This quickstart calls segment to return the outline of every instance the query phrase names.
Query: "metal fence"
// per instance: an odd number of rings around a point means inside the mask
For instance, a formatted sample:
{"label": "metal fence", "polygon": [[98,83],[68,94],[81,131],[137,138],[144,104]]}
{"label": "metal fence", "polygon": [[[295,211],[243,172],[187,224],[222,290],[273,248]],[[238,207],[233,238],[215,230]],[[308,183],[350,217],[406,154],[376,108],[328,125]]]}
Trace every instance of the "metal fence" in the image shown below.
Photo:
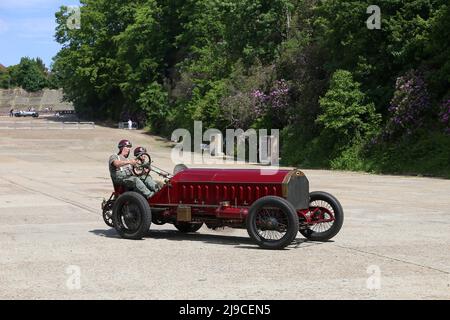
{"label": "metal fence", "polygon": [[127,122],[119,122],[118,124],[118,128],[121,129],[134,130],[138,129],[138,125],[137,122],[132,122],[131,125]]}
{"label": "metal fence", "polygon": [[86,129],[95,129],[95,123],[93,122],[39,122],[31,120],[32,121],[4,121],[0,122],[0,130],[7,130],[9,129],[14,130],[18,129],[41,130],[57,130]]}

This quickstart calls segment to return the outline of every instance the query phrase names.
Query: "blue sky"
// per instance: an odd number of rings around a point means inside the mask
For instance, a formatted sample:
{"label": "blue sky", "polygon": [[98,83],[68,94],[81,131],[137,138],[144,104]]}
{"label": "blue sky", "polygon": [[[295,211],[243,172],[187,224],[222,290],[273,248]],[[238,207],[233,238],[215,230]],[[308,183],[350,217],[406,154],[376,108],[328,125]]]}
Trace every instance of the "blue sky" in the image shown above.
{"label": "blue sky", "polygon": [[60,46],[54,39],[54,30],[56,26],[54,15],[61,5],[73,6],[74,5],[79,5],[79,0],[0,0],[0,63],[6,66],[14,65],[19,63],[21,57],[26,56],[33,58],[41,57],[48,68],[52,61],[52,57],[59,51]]}

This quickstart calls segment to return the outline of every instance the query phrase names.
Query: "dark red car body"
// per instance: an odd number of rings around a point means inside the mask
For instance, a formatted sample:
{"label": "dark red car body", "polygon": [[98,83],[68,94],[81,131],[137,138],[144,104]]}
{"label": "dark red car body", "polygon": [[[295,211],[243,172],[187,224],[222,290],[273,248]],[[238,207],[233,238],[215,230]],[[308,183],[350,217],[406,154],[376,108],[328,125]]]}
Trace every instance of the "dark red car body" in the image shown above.
{"label": "dark red car body", "polygon": [[[316,199],[312,199],[309,190],[309,181],[301,170],[236,169],[186,168],[167,179],[163,187],[147,201],[151,212],[151,221],[156,224],[172,223],[182,232],[192,232],[198,230],[203,223],[209,228],[231,227],[236,228],[247,228],[251,237],[257,240],[260,232],[278,231],[284,234],[291,228],[296,227],[295,234],[299,231],[307,237],[317,240],[327,240],[338,232],[342,224],[343,214],[342,208],[338,201],[330,195],[322,192],[315,195]],[[330,223],[332,231],[313,232],[311,226]],[[125,188],[116,185],[112,199],[120,199],[121,195],[125,193]],[[329,206],[323,205],[311,206],[311,202],[318,200],[328,202]],[[262,237],[269,246],[259,244],[263,247],[270,247],[271,241]],[[286,246],[287,240],[281,245],[273,245],[277,249]],[[292,211],[298,221],[291,220]],[[123,220],[116,219],[119,224]],[[116,229],[121,229],[113,224]]]}

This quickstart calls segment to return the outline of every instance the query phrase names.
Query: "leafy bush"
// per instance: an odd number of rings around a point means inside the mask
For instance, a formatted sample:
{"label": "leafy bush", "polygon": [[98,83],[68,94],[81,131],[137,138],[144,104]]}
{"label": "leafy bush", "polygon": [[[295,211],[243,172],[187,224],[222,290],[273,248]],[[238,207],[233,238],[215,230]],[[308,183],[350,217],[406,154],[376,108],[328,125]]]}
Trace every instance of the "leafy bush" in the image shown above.
{"label": "leafy bush", "polygon": [[332,76],[329,89],[326,93],[324,97],[320,98],[320,105],[323,113],[319,115],[316,121],[324,127],[322,134],[335,142],[336,147],[335,152],[348,146],[352,141],[356,137],[366,138],[374,135],[379,125],[381,117],[376,113],[373,103],[365,104],[365,96],[360,90],[360,84],[354,81],[352,75],[349,71],[341,70],[337,70]]}
{"label": "leafy bush", "polygon": [[362,171],[366,171],[370,170],[365,157],[364,158],[365,150],[365,142],[360,139],[355,139],[351,145],[346,148],[335,158],[330,160],[330,166],[332,169],[343,170]]}
{"label": "leafy bush", "polygon": [[220,102],[227,92],[227,86],[225,80],[208,83],[209,90],[206,90],[206,93],[202,94],[201,90],[196,87],[193,91],[193,99],[191,100],[190,107],[193,111],[193,120],[199,120],[203,122],[203,128],[211,128],[224,129],[224,116],[221,111],[221,107]]}
{"label": "leafy bush", "polygon": [[414,136],[408,136],[396,142],[387,142],[374,145],[372,149],[368,154],[368,159],[366,162],[370,171],[382,173],[409,174],[419,174],[433,176],[438,176],[450,178],[450,136],[437,132],[423,129],[416,132]]}

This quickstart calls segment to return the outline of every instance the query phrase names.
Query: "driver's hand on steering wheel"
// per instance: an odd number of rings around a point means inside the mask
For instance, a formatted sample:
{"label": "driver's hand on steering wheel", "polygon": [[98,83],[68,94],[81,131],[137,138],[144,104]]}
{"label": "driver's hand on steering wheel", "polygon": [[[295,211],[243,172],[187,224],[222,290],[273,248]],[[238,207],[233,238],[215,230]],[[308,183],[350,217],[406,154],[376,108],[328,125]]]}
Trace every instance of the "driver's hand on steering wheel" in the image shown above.
{"label": "driver's hand on steering wheel", "polygon": [[131,159],[130,158],[129,163],[134,166],[138,164],[138,161],[135,159]]}

